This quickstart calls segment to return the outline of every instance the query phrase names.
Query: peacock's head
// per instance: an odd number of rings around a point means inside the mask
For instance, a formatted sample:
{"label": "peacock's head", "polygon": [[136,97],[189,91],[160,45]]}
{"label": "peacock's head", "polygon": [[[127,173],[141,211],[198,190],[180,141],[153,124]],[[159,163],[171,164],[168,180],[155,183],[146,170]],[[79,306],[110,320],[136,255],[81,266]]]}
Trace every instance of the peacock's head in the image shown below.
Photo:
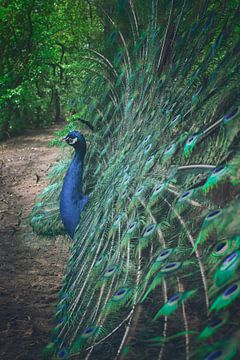
{"label": "peacock's head", "polygon": [[84,156],[86,152],[86,142],[84,136],[78,131],[70,131],[63,139],[64,142],[65,140],[67,144],[74,147],[76,151],[81,151],[82,155]]}

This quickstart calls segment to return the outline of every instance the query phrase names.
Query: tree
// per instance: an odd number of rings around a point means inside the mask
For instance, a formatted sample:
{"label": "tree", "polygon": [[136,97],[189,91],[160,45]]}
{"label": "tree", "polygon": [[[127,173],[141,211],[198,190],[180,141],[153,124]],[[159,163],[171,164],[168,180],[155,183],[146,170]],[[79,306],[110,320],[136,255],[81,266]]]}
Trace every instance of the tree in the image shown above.
{"label": "tree", "polygon": [[42,0],[13,0],[9,1],[2,1],[0,11],[0,32],[1,36],[0,45],[0,104],[1,108],[0,121],[0,138],[22,131],[30,127],[40,126],[60,121],[64,118],[67,106],[77,87],[79,87],[85,76],[85,64],[80,61],[82,53],[89,45],[94,46],[101,43],[102,26],[99,17],[92,6],[90,11],[87,2],[83,0],[59,1],[55,0],[50,2]]}

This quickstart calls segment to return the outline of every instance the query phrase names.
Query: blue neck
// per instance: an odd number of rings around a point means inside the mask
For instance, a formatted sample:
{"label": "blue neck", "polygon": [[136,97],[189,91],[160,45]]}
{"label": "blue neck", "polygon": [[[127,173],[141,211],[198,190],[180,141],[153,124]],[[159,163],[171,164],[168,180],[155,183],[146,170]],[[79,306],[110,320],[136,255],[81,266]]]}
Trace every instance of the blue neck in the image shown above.
{"label": "blue neck", "polygon": [[73,238],[75,230],[80,220],[80,216],[81,212],[87,201],[86,196],[83,195],[82,190],[83,164],[84,159],[84,155],[81,151],[75,150],[75,154],[64,179],[63,184],[62,190],[60,196],[60,212],[63,223],[68,234]]}
{"label": "blue neck", "polygon": [[75,192],[76,192],[76,196],[82,195],[82,185],[83,171],[84,157],[80,151],[76,150],[75,149],[75,154],[73,159],[68,169],[66,177],[70,177],[70,181],[73,186],[73,196],[75,196]]}

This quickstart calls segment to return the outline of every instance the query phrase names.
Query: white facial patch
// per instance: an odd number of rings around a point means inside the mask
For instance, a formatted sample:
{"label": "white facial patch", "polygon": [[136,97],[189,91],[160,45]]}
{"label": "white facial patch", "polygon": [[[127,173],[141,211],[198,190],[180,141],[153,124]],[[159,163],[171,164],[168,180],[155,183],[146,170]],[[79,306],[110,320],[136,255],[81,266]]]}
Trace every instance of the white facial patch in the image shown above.
{"label": "white facial patch", "polygon": [[68,139],[68,143],[72,145],[76,143],[78,140],[78,138],[76,137],[74,138],[70,138]]}

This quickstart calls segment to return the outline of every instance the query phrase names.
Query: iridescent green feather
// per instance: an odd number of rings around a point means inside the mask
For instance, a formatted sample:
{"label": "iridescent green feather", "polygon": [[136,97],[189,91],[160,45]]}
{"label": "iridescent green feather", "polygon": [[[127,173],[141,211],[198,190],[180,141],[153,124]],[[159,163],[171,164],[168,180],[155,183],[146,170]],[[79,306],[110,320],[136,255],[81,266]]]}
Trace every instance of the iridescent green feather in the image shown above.
{"label": "iridescent green feather", "polygon": [[107,333],[106,332],[102,327],[94,326],[89,326],[85,328],[81,335],[78,336],[74,341],[71,346],[69,350],[69,355],[73,355],[79,353],[79,352],[83,347],[88,346],[94,341],[101,336],[102,336]]}
{"label": "iridescent green feather", "polygon": [[103,309],[103,312],[107,314],[110,314],[115,312],[123,306],[130,300],[133,295],[133,290],[132,288],[124,287],[119,287],[115,292],[112,297],[108,302],[105,309]]}
{"label": "iridescent green feather", "polygon": [[183,152],[184,156],[188,157],[189,156],[190,156],[193,150],[196,146],[198,141],[202,134],[200,133],[198,134],[196,134],[189,137],[186,142],[184,148]]}
{"label": "iridescent green feather", "polygon": [[239,249],[240,244],[240,240],[237,240],[238,237],[227,240],[228,239],[223,239],[215,243],[213,248],[211,252],[209,260],[209,264],[214,264],[219,263],[219,260],[224,257],[231,253],[234,249],[235,250]]}
{"label": "iridescent green feather", "polygon": [[229,177],[232,174],[228,165],[221,165],[219,166],[213,170],[212,174],[209,176],[207,180],[203,186],[203,191],[206,193],[215,188],[220,184],[225,182]]}
{"label": "iridescent green feather", "polygon": [[200,244],[201,244],[206,241],[210,234],[217,228],[221,221],[224,215],[224,210],[220,209],[217,209],[210,211],[204,220],[199,234],[196,240],[194,247],[195,248]]}
{"label": "iridescent green feather", "polygon": [[121,245],[122,247],[126,247],[127,245],[134,236],[135,238],[139,225],[140,224],[136,221],[135,221],[130,224],[121,241]]}
{"label": "iridescent green feather", "polygon": [[[240,335],[239,331],[237,331],[227,338],[223,340],[219,341],[213,345],[212,346],[206,345],[201,349],[200,347],[200,350],[201,358],[205,360],[231,360],[236,359],[236,357],[239,351],[239,343]],[[196,356],[196,352],[194,352],[192,357],[194,360],[194,356]]]}
{"label": "iridescent green feather", "polygon": [[163,263],[165,261],[174,253],[174,249],[172,248],[168,248],[166,249],[162,249],[159,253],[159,254],[153,263],[146,275],[146,279],[149,280],[156,271],[159,270]]}
{"label": "iridescent green feather", "polygon": [[168,299],[168,300],[163,306],[157,313],[154,317],[154,320],[156,320],[161,316],[167,316],[171,315],[174,311],[176,311],[179,306],[195,294],[197,290],[190,290],[192,291],[188,291],[174,295]]}
{"label": "iridescent green feather", "polygon": [[173,143],[169,145],[168,145],[165,149],[162,156],[162,161],[163,163],[169,161],[171,158],[175,153],[177,149],[177,143]]}
{"label": "iridescent green feather", "polygon": [[229,315],[228,313],[224,313],[222,314],[218,314],[213,316],[211,320],[209,321],[207,325],[201,332],[198,337],[200,341],[201,340],[209,338],[215,333],[223,326],[227,323]]}
{"label": "iridescent green feather", "polygon": [[147,203],[147,207],[150,208],[154,206],[161,198],[162,195],[164,191],[167,186],[167,183],[161,182],[160,182],[156,184],[151,194]]}
{"label": "iridescent green feather", "polygon": [[172,212],[172,217],[175,217],[176,215],[180,215],[182,212],[188,208],[191,208],[192,205],[194,205],[194,203],[192,204],[190,200],[194,199],[197,194],[200,191],[197,189],[189,189],[191,190],[187,190],[182,193],[177,200],[175,205],[174,208],[174,212]]}
{"label": "iridescent green feather", "polygon": [[157,226],[156,224],[152,224],[152,225],[147,226],[144,230],[142,235],[139,240],[138,246],[136,248],[136,253],[145,249],[146,248],[147,248],[151,241],[153,241],[154,238],[157,230]]}
{"label": "iridescent green feather", "polygon": [[163,279],[168,275],[171,275],[177,271],[181,268],[183,264],[180,262],[170,262],[161,266],[160,270],[159,271],[152,281],[150,285],[147,290],[142,299],[143,302],[153,290],[162,283]]}
{"label": "iridescent green feather", "polygon": [[220,286],[234,277],[238,270],[240,265],[240,251],[234,251],[223,260],[218,267],[214,275],[214,279],[217,286]]}
{"label": "iridescent green feather", "polygon": [[232,284],[225,288],[223,292],[217,297],[213,303],[210,308],[210,311],[218,311],[231,305],[232,302],[235,301],[240,294],[240,283],[239,281],[237,282],[233,282]]}
{"label": "iridescent green feather", "polygon": [[57,346],[54,342],[50,342],[47,346],[46,345],[42,352],[42,356],[43,360],[51,358],[56,352],[57,348]]}

